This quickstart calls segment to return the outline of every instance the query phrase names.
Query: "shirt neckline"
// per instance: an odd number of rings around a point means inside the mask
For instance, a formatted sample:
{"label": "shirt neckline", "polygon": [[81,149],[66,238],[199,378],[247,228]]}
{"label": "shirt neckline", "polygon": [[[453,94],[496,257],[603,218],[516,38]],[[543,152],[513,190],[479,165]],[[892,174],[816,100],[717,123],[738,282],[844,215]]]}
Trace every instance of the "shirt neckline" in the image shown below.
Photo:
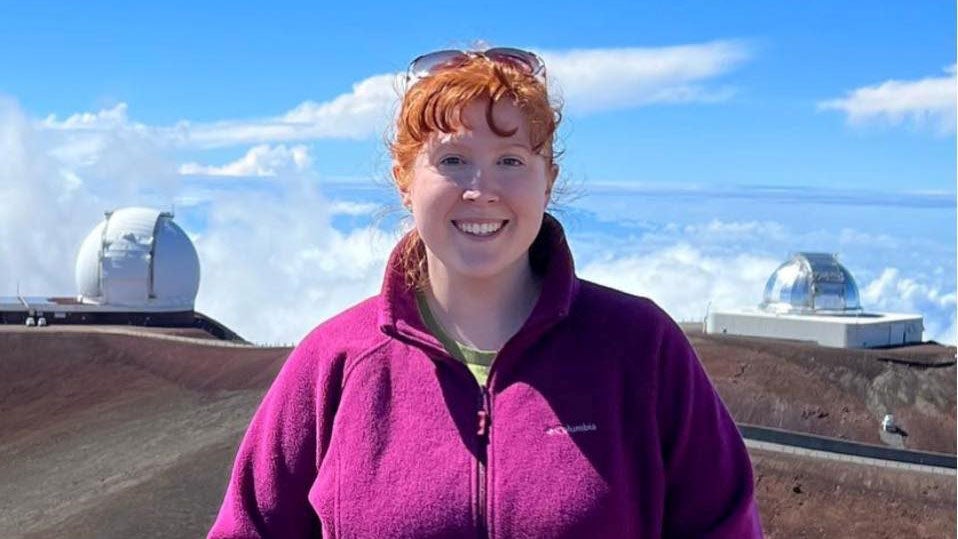
{"label": "shirt neckline", "polygon": [[465,363],[489,366],[498,354],[498,350],[482,350],[463,343],[450,336],[435,317],[430,308],[425,294],[421,289],[415,292],[417,305],[425,326],[443,345],[447,352],[456,359]]}

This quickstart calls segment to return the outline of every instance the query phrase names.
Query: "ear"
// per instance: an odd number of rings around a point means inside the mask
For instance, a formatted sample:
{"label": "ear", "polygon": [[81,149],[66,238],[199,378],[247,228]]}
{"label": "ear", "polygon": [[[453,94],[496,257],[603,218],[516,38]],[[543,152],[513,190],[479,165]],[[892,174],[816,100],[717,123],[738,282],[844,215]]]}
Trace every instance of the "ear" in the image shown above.
{"label": "ear", "polygon": [[551,200],[553,188],[559,172],[559,169],[557,165],[554,164],[550,167],[546,191],[546,207]]}
{"label": "ear", "polygon": [[398,164],[394,164],[392,168],[392,174],[394,181],[398,188],[403,206],[411,210],[411,200],[408,185],[403,187],[404,182],[401,179],[401,169]]}

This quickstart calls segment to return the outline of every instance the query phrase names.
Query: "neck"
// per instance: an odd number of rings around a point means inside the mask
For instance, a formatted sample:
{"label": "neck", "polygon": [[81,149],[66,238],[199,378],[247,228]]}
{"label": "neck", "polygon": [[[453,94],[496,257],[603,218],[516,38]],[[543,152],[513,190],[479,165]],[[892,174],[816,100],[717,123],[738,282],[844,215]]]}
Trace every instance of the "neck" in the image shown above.
{"label": "neck", "polygon": [[439,260],[427,252],[429,271],[429,285],[426,290],[426,298],[435,317],[449,335],[461,343],[483,350],[499,350],[522,326],[529,316],[539,296],[540,284],[533,274],[527,257],[520,258],[514,267],[494,277],[483,279],[471,278],[448,272]]}

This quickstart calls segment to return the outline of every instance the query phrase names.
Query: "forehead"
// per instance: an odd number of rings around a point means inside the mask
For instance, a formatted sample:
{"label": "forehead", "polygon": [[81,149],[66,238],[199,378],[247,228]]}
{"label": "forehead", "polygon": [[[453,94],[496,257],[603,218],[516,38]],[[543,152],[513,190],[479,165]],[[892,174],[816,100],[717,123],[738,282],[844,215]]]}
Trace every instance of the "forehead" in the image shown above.
{"label": "forehead", "polygon": [[[481,138],[486,139],[496,139],[511,143],[521,143],[529,146],[530,140],[528,121],[521,109],[509,99],[502,99],[494,103],[490,111],[489,106],[490,100],[474,100],[461,108],[460,117],[462,127],[456,133],[446,133],[440,132],[434,133],[432,138],[434,143],[449,143],[471,139]],[[508,136],[504,136],[500,133],[512,133]]]}

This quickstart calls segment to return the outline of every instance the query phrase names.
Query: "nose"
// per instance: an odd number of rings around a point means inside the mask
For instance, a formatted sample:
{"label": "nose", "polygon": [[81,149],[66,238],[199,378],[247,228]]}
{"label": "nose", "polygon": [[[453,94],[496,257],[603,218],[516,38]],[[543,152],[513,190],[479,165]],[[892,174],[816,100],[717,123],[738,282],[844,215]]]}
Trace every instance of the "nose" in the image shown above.
{"label": "nose", "polygon": [[477,167],[469,179],[465,182],[462,195],[463,200],[469,202],[491,203],[499,201],[499,196],[491,180],[491,175],[484,172],[481,167]]}

